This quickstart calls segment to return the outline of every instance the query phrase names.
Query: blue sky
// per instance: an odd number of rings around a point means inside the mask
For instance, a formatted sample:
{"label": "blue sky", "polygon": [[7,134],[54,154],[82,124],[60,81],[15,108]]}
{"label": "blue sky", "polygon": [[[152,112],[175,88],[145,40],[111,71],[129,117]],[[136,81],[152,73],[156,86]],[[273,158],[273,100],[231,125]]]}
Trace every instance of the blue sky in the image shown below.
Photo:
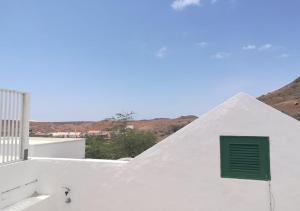
{"label": "blue sky", "polygon": [[32,119],[46,121],[97,120],[109,117],[118,112],[135,111],[137,118],[173,117],[190,114],[199,115],[238,92],[243,91],[255,96],[271,91],[289,82],[300,75],[300,41],[299,12],[300,2],[296,0],[251,0],[130,0],[124,1],[108,0],[1,0],[0,5],[0,57],[1,87],[29,91],[31,95],[31,109]]}

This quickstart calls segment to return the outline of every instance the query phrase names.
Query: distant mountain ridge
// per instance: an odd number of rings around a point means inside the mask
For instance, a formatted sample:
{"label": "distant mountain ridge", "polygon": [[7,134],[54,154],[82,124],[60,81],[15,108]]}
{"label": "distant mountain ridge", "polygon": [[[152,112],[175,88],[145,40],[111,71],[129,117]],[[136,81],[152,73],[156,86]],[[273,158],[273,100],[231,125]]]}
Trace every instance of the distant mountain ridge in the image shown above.
{"label": "distant mountain ridge", "polygon": [[[300,120],[300,75],[297,79],[285,86],[279,89],[261,96],[257,99],[289,115],[299,120]],[[115,122],[111,119],[107,119],[100,121],[86,121],[64,122],[38,122],[34,121],[30,122],[30,127],[33,134],[39,134],[43,133],[45,134],[53,132],[72,132],[76,131],[82,133],[90,131],[105,131],[109,130],[114,126]],[[195,120],[198,117],[190,115],[191,116],[184,116],[172,119],[168,118],[159,118],[148,120],[138,120],[130,121],[129,124],[135,126],[133,127],[139,130],[150,131],[154,132],[158,136],[160,140],[168,136],[177,130]]]}
{"label": "distant mountain ridge", "polygon": [[[100,121],[86,121],[64,122],[38,122],[34,121],[30,122],[30,127],[33,134],[46,134],[56,132],[78,132],[85,133],[89,131],[107,131],[111,129],[111,128],[115,126],[116,122],[111,119],[107,119]],[[163,139],[177,130],[182,127],[188,124],[198,117],[190,115],[188,116],[182,116],[174,119],[168,118],[159,118],[148,120],[138,120],[130,121],[128,124],[133,126],[136,129],[146,131],[152,131],[157,135],[159,139]]]}
{"label": "distant mountain ridge", "polygon": [[299,120],[300,120],[300,75],[297,79],[285,86],[279,89],[262,96],[258,97],[259,100],[283,112]]}

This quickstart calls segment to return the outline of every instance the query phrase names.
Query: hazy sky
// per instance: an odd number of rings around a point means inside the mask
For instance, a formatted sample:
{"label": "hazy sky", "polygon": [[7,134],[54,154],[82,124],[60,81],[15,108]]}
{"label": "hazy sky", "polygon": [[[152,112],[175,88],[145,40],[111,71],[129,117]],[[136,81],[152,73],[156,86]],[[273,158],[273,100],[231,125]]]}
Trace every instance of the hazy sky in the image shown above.
{"label": "hazy sky", "polygon": [[33,120],[54,121],[81,120],[97,120],[111,116],[118,112],[133,111],[137,113],[136,118],[172,117],[189,114],[199,115],[238,92],[243,91],[255,96],[271,91],[289,82],[300,75],[300,1],[294,0],[130,0],[0,0],[0,87],[21,90],[31,92],[31,111]]}

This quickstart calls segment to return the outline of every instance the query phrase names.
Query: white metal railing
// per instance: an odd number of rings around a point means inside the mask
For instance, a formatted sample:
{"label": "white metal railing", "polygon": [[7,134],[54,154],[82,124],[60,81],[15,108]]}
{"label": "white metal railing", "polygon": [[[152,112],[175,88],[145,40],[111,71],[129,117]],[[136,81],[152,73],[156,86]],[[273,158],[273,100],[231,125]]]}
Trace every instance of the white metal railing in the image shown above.
{"label": "white metal railing", "polygon": [[14,162],[22,160],[26,160],[28,157],[29,126],[29,94],[12,90],[0,89],[0,165]]}

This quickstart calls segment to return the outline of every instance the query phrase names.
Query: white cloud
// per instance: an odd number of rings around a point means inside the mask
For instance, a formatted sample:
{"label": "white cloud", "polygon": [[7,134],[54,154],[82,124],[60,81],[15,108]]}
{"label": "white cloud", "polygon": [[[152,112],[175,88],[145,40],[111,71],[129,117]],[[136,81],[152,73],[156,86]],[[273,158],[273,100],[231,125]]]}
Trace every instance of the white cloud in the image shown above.
{"label": "white cloud", "polygon": [[282,59],[290,57],[289,56],[289,55],[285,53],[280,55],[279,54],[278,58],[282,58]]}
{"label": "white cloud", "polygon": [[171,5],[171,7],[175,10],[179,11],[184,9],[185,8],[189,6],[199,6],[200,4],[200,0],[175,0]]}
{"label": "white cloud", "polygon": [[271,49],[273,47],[272,44],[268,44],[270,43],[263,45],[258,48],[260,51],[263,51]]}
{"label": "white cloud", "polygon": [[215,54],[211,55],[211,58],[214,59],[225,59],[231,56],[231,53],[225,52],[218,52]]}
{"label": "white cloud", "polygon": [[157,51],[156,56],[161,59],[165,58],[167,55],[168,48],[165,46],[162,47]]}
{"label": "white cloud", "polygon": [[246,45],[241,48],[244,50],[255,50],[257,48],[256,45],[253,45],[249,44],[251,45]]}
{"label": "white cloud", "polygon": [[208,44],[207,42],[199,42],[197,43],[196,44],[196,45],[202,48],[206,47]]}
{"label": "white cloud", "polygon": [[[279,50],[283,50],[285,48],[278,46],[273,46],[272,44],[268,43],[261,45],[257,45],[251,44],[242,46],[242,49],[245,50],[256,50],[261,52],[265,51],[274,52]],[[275,57],[278,58],[287,58],[290,56],[286,53],[283,53],[277,56]]]}

